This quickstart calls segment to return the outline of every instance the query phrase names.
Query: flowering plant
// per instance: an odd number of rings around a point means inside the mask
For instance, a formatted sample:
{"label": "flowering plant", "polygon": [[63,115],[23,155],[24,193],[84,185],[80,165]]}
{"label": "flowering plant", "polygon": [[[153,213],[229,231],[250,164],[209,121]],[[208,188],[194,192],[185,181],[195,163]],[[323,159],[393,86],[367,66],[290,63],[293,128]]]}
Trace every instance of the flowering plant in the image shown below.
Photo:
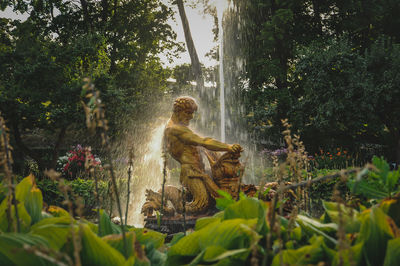
{"label": "flowering plant", "polygon": [[76,178],[78,174],[82,174],[83,173],[87,174],[88,167],[99,166],[101,165],[101,160],[93,155],[90,147],[83,147],[79,144],[74,146],[71,150],[67,152],[65,156],[60,157],[57,162],[58,168],[67,178],[72,179]]}
{"label": "flowering plant", "polygon": [[321,149],[319,152],[314,155],[314,163],[316,167],[320,169],[324,168],[331,169],[340,169],[349,167],[350,166],[354,164],[351,161],[351,157],[348,151],[342,148],[337,148],[329,151],[325,151]]}
{"label": "flowering plant", "polygon": [[259,153],[263,156],[267,156],[265,157],[270,158],[273,156],[275,156],[281,159],[285,159],[285,156],[286,158],[288,152],[287,148],[278,148],[280,149],[272,150],[268,149],[264,149]]}

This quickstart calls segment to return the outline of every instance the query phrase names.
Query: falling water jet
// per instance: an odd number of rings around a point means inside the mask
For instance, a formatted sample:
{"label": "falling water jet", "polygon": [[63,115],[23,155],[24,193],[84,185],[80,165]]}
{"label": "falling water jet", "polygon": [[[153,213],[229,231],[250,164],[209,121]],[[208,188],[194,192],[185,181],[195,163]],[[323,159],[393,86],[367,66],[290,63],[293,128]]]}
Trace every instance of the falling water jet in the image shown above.
{"label": "falling water jet", "polygon": [[225,142],[226,135],[225,128],[225,95],[224,72],[224,51],[223,44],[224,40],[223,31],[223,14],[227,7],[226,1],[215,1],[215,5],[217,10],[218,25],[219,43],[219,70],[220,92],[220,111],[221,133],[220,137],[222,142]]}

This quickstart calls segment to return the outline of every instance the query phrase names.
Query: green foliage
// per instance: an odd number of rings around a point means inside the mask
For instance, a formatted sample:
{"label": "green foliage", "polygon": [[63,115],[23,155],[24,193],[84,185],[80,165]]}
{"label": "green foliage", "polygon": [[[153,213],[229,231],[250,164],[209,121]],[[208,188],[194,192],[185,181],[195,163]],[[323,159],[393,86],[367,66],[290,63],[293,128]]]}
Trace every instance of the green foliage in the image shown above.
{"label": "green foliage", "polygon": [[385,258],[383,266],[392,266],[397,265],[399,260],[400,260],[400,238],[396,238],[398,239],[393,239],[388,241],[388,246],[387,246]]}
{"label": "green foliage", "polygon": [[[361,161],[369,161],[374,153],[384,154],[392,161],[400,162],[399,129],[400,122],[397,117],[390,119],[390,114],[398,111],[399,85],[398,69],[400,34],[393,29],[400,26],[400,19],[394,19],[393,13],[400,11],[396,1],[357,0],[345,1],[277,1],[266,0],[244,1],[235,0],[236,10],[226,15],[224,30],[228,45],[226,54],[238,55],[230,59],[226,55],[225,65],[228,70],[225,76],[233,77],[233,88],[237,88],[238,99],[245,103],[246,109],[247,126],[253,129],[256,139],[270,145],[278,143],[281,137],[281,119],[288,118],[294,130],[299,132],[309,152],[314,153],[321,148],[326,149],[341,146],[347,148],[350,152],[366,155]],[[237,57],[244,59],[243,69],[237,68]]]}
{"label": "green foliage", "polygon": [[100,216],[99,227],[98,236],[102,237],[107,235],[116,234],[121,234],[121,228],[115,224],[111,222],[110,218],[104,210],[100,210]]}
{"label": "green foliage", "polygon": [[386,251],[388,241],[397,237],[399,237],[398,232],[399,229],[395,227],[393,220],[388,216],[379,208],[375,206],[370,209],[366,211],[362,214],[361,221],[362,223],[360,231],[360,235],[356,242],[363,243],[362,251],[364,263],[368,265],[380,265],[383,263]]}
{"label": "green foliage", "polygon": [[235,202],[230,194],[224,191],[220,190],[219,189],[218,194],[222,197],[218,197],[216,200],[216,206],[219,210],[223,210],[229,205]]}
{"label": "green foliage", "polygon": [[[103,101],[106,105],[110,129],[118,134],[118,127],[127,116],[133,118],[140,117],[144,119],[154,112],[145,112],[160,100],[168,90],[166,79],[170,76],[170,71],[164,68],[160,62],[159,53],[166,52],[170,56],[182,49],[175,41],[175,34],[167,21],[172,15],[172,10],[159,0],[123,1],[81,1],[76,3],[68,1],[50,0],[48,1],[11,1],[7,5],[13,10],[25,13],[29,17],[24,21],[1,18],[0,23],[0,110],[5,118],[17,144],[15,148],[21,153],[30,157],[37,162],[41,170],[54,168],[59,147],[69,133],[84,123],[84,114],[80,107],[80,92],[83,78],[90,77],[101,92]],[[32,144],[23,142],[23,134],[37,132],[46,139],[44,144],[52,143],[49,154],[43,155],[32,149]],[[49,139],[58,139],[55,144]]]}
{"label": "green foliage", "polygon": [[392,171],[390,171],[390,167],[383,157],[380,158],[375,156],[372,160],[374,168],[372,171],[368,171],[368,174],[366,178],[362,175],[359,175],[356,179],[350,180],[348,184],[351,188],[353,193],[361,194],[369,199],[374,200],[381,200],[387,197],[390,198],[395,194],[399,192],[399,187],[400,169]]}
{"label": "green foliage", "polygon": [[[65,181],[67,185],[68,185],[72,188],[72,192],[76,195],[82,197],[85,206],[84,213],[90,213],[95,206],[96,201],[95,194],[95,181],[91,179],[84,179],[78,178],[71,181]],[[64,195],[59,191],[58,186],[58,181],[53,181],[49,179],[45,179],[38,181],[38,186],[43,192],[43,198],[44,202],[48,205],[63,206],[63,202],[65,199]],[[108,185],[105,181],[98,181],[99,193],[101,197],[105,198],[106,196]]]}
{"label": "green foliage", "polygon": [[[398,249],[400,230],[396,224],[399,220],[398,211],[400,202],[398,198],[387,199],[369,209],[359,212],[342,204],[324,201],[325,213],[319,220],[300,214],[293,221],[275,214],[281,228],[271,227],[268,213],[272,211],[267,203],[255,198],[242,197],[237,201],[233,201],[224,205],[224,210],[211,217],[206,217],[198,220],[194,231],[185,235],[179,233],[169,245],[164,244],[165,235],[145,228],[130,228],[126,233],[127,253],[124,253],[121,229],[112,223],[106,213],[102,210],[99,227],[82,219],[74,220],[66,211],[62,212],[55,207],[48,209],[55,215],[59,212],[59,218],[41,212],[41,221],[33,221],[37,210],[42,210],[42,202],[32,199],[35,194],[34,178],[30,176],[22,180],[16,188],[20,207],[32,223],[26,224],[22,227],[24,233],[7,232],[8,227],[1,227],[0,244],[0,261],[2,265],[29,265],[33,263],[42,265],[53,265],[58,262],[64,263],[73,256],[73,247],[70,234],[75,233],[81,246],[79,255],[83,265],[179,265],[186,264],[197,265],[204,264],[245,265],[262,256],[267,256],[268,265],[292,264],[301,265],[316,264],[323,262],[338,266],[342,263],[361,265],[395,265],[398,260]],[[381,159],[374,161],[381,170],[387,168]],[[273,244],[273,249],[264,249],[268,238]],[[27,212],[24,205],[29,198],[31,206]],[[4,219],[5,209],[0,209],[1,223]],[[390,171],[377,172],[388,178]],[[340,234],[346,235],[345,239],[337,239]],[[20,216],[20,222],[26,219]],[[3,199],[1,206],[7,202]]]}

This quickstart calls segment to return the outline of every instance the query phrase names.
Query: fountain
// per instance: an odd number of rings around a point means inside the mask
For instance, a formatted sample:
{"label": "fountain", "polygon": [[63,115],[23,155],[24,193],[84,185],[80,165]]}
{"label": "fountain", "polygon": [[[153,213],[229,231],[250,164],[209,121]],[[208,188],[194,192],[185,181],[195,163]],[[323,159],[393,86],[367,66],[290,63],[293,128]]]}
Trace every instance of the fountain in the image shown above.
{"label": "fountain", "polygon": [[[147,220],[151,225],[155,225],[157,219],[153,212],[159,212],[163,215],[176,218],[176,215],[185,214],[192,215],[192,220],[196,220],[201,215],[215,213],[215,198],[219,197],[218,191],[222,190],[228,193],[234,198],[239,198],[239,191],[243,191],[250,196],[254,196],[257,190],[254,185],[245,185],[241,183],[241,179],[244,169],[239,160],[240,154],[243,150],[239,144],[227,144],[208,137],[202,137],[193,132],[188,126],[190,121],[193,117],[193,113],[197,110],[197,105],[194,99],[190,97],[180,97],[175,100],[173,108],[173,113],[164,130],[163,142],[164,152],[167,153],[180,164],[181,168],[180,175],[181,188],[174,186],[166,186],[156,192],[150,189],[146,189],[146,201],[142,208],[142,212],[147,216]],[[211,174],[207,173],[201,157],[201,153],[205,154],[210,164]],[[225,152],[222,155],[218,152]],[[184,194],[183,187],[186,192]]]}
{"label": "fountain", "polygon": [[[244,175],[244,167],[239,163],[240,152],[233,153],[228,151],[225,146],[224,150],[226,153],[222,155],[217,152],[208,150],[203,148],[201,153],[208,159],[209,165],[198,167],[201,174],[196,180],[203,192],[199,192],[195,189],[191,189],[185,180],[180,180],[187,191],[185,201],[187,201],[185,208],[188,214],[198,215],[213,211],[215,203],[214,198],[218,196],[217,190],[223,190],[231,194],[234,198],[238,196],[239,186],[242,175],[244,180],[250,183],[254,183],[255,181],[253,169],[249,170],[252,177],[246,179]],[[223,16],[228,6],[227,2],[218,0],[214,4],[217,9],[219,33],[219,82],[220,88],[219,92],[220,114],[220,134],[216,135],[214,129],[217,127],[213,124],[219,119],[214,116],[219,112],[210,112],[211,101],[216,101],[215,95],[209,93],[214,91],[204,89],[200,93],[200,101],[204,107],[201,116],[201,126],[197,125],[196,130],[215,137],[219,137],[223,145],[227,138],[226,131],[228,129],[229,135],[228,139],[238,139],[242,143],[248,143],[247,138],[247,134],[237,126],[237,123],[233,123],[231,118],[232,114],[232,108],[237,107],[231,97],[231,93],[229,89],[232,83],[225,87],[224,72],[224,49]],[[154,147],[148,147],[150,156],[146,155],[153,163],[158,173],[151,174],[145,173],[139,174],[141,178],[147,176],[145,180],[151,179],[151,182],[140,182],[141,189],[137,190],[135,198],[132,201],[136,207],[131,216],[140,216],[137,207],[139,203],[143,205],[142,211],[147,215],[147,220],[162,209],[164,215],[169,215],[171,218],[183,212],[182,199],[182,190],[179,186],[179,182],[174,186],[165,186],[164,199],[161,198],[162,191],[161,142],[160,130],[164,126],[159,126],[153,138],[151,142]],[[254,185],[243,185],[239,191],[247,191],[250,195],[255,192]],[[254,168],[253,154],[251,153],[244,158],[250,158],[250,163],[247,168]],[[147,201],[143,204],[144,199],[143,197],[145,188],[147,188]],[[194,164],[202,164],[201,158],[196,158]],[[165,200],[166,205],[161,208],[161,202]],[[208,167],[211,172],[204,174]],[[136,225],[138,223],[138,219],[134,217]],[[142,167],[145,172],[148,167]],[[246,145],[246,147],[251,147],[255,145]],[[157,135],[158,140],[154,139],[155,135]],[[248,154],[250,149],[246,148]],[[169,153],[174,157],[170,150]],[[210,124],[212,127],[210,131]]]}

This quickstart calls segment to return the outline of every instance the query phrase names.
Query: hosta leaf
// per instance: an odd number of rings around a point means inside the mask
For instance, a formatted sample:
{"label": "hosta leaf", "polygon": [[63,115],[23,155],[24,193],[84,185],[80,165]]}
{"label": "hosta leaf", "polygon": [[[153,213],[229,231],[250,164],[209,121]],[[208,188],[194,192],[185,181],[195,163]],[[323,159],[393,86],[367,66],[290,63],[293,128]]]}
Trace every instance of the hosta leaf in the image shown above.
{"label": "hosta leaf", "polygon": [[205,252],[203,258],[204,261],[209,262],[218,261],[232,256],[236,256],[241,255],[239,254],[245,255],[243,259],[245,259],[248,255],[249,249],[247,248],[237,249],[231,250],[227,250],[219,246],[210,246],[205,249]]}
{"label": "hosta leaf", "polygon": [[[23,203],[19,203],[17,206],[19,222],[20,226],[21,232],[28,232],[30,227],[31,222],[31,218],[26,210],[26,209]],[[7,206],[6,202],[8,199],[8,198],[4,199],[0,207],[0,230],[4,232],[6,232],[8,228],[7,210]],[[11,215],[13,223],[13,225],[11,225],[11,230],[14,230],[14,224],[16,227],[16,221],[17,221],[16,217],[15,208],[13,204],[11,207]]]}
{"label": "hosta leaf", "polygon": [[[147,258],[145,257],[145,253],[141,245],[136,242],[136,236],[134,232],[129,232],[125,234],[126,240],[126,257],[131,258],[135,258],[135,261],[138,262],[138,260],[144,262],[148,262]],[[108,235],[103,237],[102,239],[112,247],[119,251],[121,254],[125,254],[123,237],[122,234],[116,234],[112,235]]]}
{"label": "hosta leaf", "polygon": [[362,252],[365,259],[370,265],[382,265],[384,258],[388,241],[396,237],[398,233],[398,229],[392,219],[384,213],[381,209],[376,206],[363,212],[361,219],[362,223],[358,240],[357,238],[358,243],[362,242],[364,243]]}
{"label": "hosta leaf", "polygon": [[151,245],[156,249],[160,248],[164,243],[164,242],[166,235],[146,228],[132,228],[129,230],[135,232],[137,241],[141,244],[147,246]]}
{"label": "hosta leaf", "polygon": [[329,234],[334,235],[338,229],[337,224],[333,223],[324,224],[317,221],[311,218],[302,215],[298,215],[296,219],[296,220],[305,231],[309,232],[310,235],[318,234],[331,242],[336,245],[337,243],[336,239],[329,235]]}
{"label": "hosta leaf", "polygon": [[[251,241],[252,237],[257,234],[249,228],[255,228],[258,219],[251,219],[247,220],[243,219],[232,219],[230,220],[226,220],[219,223],[214,223],[207,227],[199,231],[200,235],[199,240],[199,245],[201,249],[205,249],[207,246],[214,245],[222,246],[226,249],[236,249],[246,247],[245,243],[250,243],[247,241]],[[253,233],[255,235],[250,235]]]}
{"label": "hosta leaf", "polygon": [[255,228],[258,219],[231,219],[220,222],[216,221],[209,224],[200,230],[194,232],[181,239],[174,245],[170,249],[168,253],[168,263],[172,265],[189,263],[191,260],[201,252],[206,250],[210,246],[217,246],[226,250],[239,249],[248,247],[253,239],[257,236],[257,233],[250,228]]}
{"label": "hosta leaf", "polygon": [[108,215],[104,210],[100,210],[100,216],[99,229],[98,234],[100,237],[112,234],[118,234],[122,233],[121,230],[121,228],[117,225],[113,223]]}
{"label": "hosta leaf", "polygon": [[400,226],[400,200],[398,199],[384,199],[379,205],[380,207],[383,211],[385,213],[392,218],[398,227]]}
{"label": "hosta leaf", "polygon": [[235,202],[232,198],[232,197],[228,192],[221,190],[219,190],[218,193],[221,197],[216,198],[216,207],[220,210],[224,210],[225,208],[231,204],[235,203]]}
{"label": "hosta leaf", "polygon": [[26,210],[31,217],[31,222],[34,223],[41,219],[41,213],[43,206],[43,199],[42,192],[38,189],[36,185],[35,178],[31,173],[29,176],[24,178],[16,187],[15,191],[17,200],[24,203]]}
{"label": "hosta leaf", "polygon": [[38,256],[28,249],[36,249],[34,248],[48,249],[48,245],[47,241],[39,236],[35,236],[27,234],[12,233],[0,234],[0,265],[55,265],[55,264],[44,258]]}
{"label": "hosta leaf", "polygon": [[[361,224],[359,218],[358,220],[359,213],[358,211],[340,204],[341,215],[342,215],[341,219],[343,219],[343,223],[345,224],[345,229],[346,233],[353,233],[358,232]],[[339,222],[339,204],[335,202],[329,202],[323,201],[323,206],[325,210],[325,213],[323,222],[326,223],[330,223],[332,222],[338,224]]]}
{"label": "hosta leaf", "polygon": [[84,224],[80,226],[82,230],[81,232],[82,242],[82,246],[81,255],[82,265],[124,265],[125,259],[123,255],[117,250],[112,247],[94,233],[91,230],[88,225]]}
{"label": "hosta leaf", "polygon": [[203,217],[196,220],[195,229],[197,231],[203,228],[211,223],[216,222],[217,222],[221,221],[221,218],[217,217]]}
{"label": "hosta leaf", "polygon": [[312,245],[307,245],[295,250],[294,249],[284,250],[279,253],[274,257],[272,262],[272,266],[277,266],[282,265],[281,262],[282,260],[283,265],[302,265],[317,264],[321,261],[327,261],[327,255],[323,247],[324,243],[322,237],[318,237],[316,241],[314,241]]}
{"label": "hosta leaf", "polygon": [[259,232],[266,233],[267,229],[265,219],[266,212],[265,211],[265,204],[259,200],[254,198],[245,198],[226,207],[224,211],[224,220],[237,218],[250,219],[257,218],[257,231]]}
{"label": "hosta leaf", "polygon": [[30,193],[27,194],[24,203],[26,209],[32,219],[32,224],[34,224],[42,219],[42,215],[41,215],[43,204],[43,199],[42,192],[37,188],[35,184],[33,185],[31,189]]}
{"label": "hosta leaf", "polygon": [[51,248],[58,250],[63,247],[67,240],[68,236],[71,232],[70,217],[64,216],[58,217],[48,218],[44,219],[37,223],[32,226],[31,229],[30,234],[34,235],[38,235],[46,239],[49,243]]}
{"label": "hosta leaf", "polygon": [[360,243],[355,245],[336,253],[336,255],[332,263],[333,266],[348,265],[360,265],[362,252],[363,243]]}
{"label": "hosta leaf", "polygon": [[400,259],[400,238],[395,238],[397,239],[389,240],[388,243],[386,253],[383,266],[395,266],[399,265]]}
{"label": "hosta leaf", "polygon": [[65,216],[69,217],[69,213],[64,209],[58,206],[50,205],[47,211],[55,217],[58,217]]}

